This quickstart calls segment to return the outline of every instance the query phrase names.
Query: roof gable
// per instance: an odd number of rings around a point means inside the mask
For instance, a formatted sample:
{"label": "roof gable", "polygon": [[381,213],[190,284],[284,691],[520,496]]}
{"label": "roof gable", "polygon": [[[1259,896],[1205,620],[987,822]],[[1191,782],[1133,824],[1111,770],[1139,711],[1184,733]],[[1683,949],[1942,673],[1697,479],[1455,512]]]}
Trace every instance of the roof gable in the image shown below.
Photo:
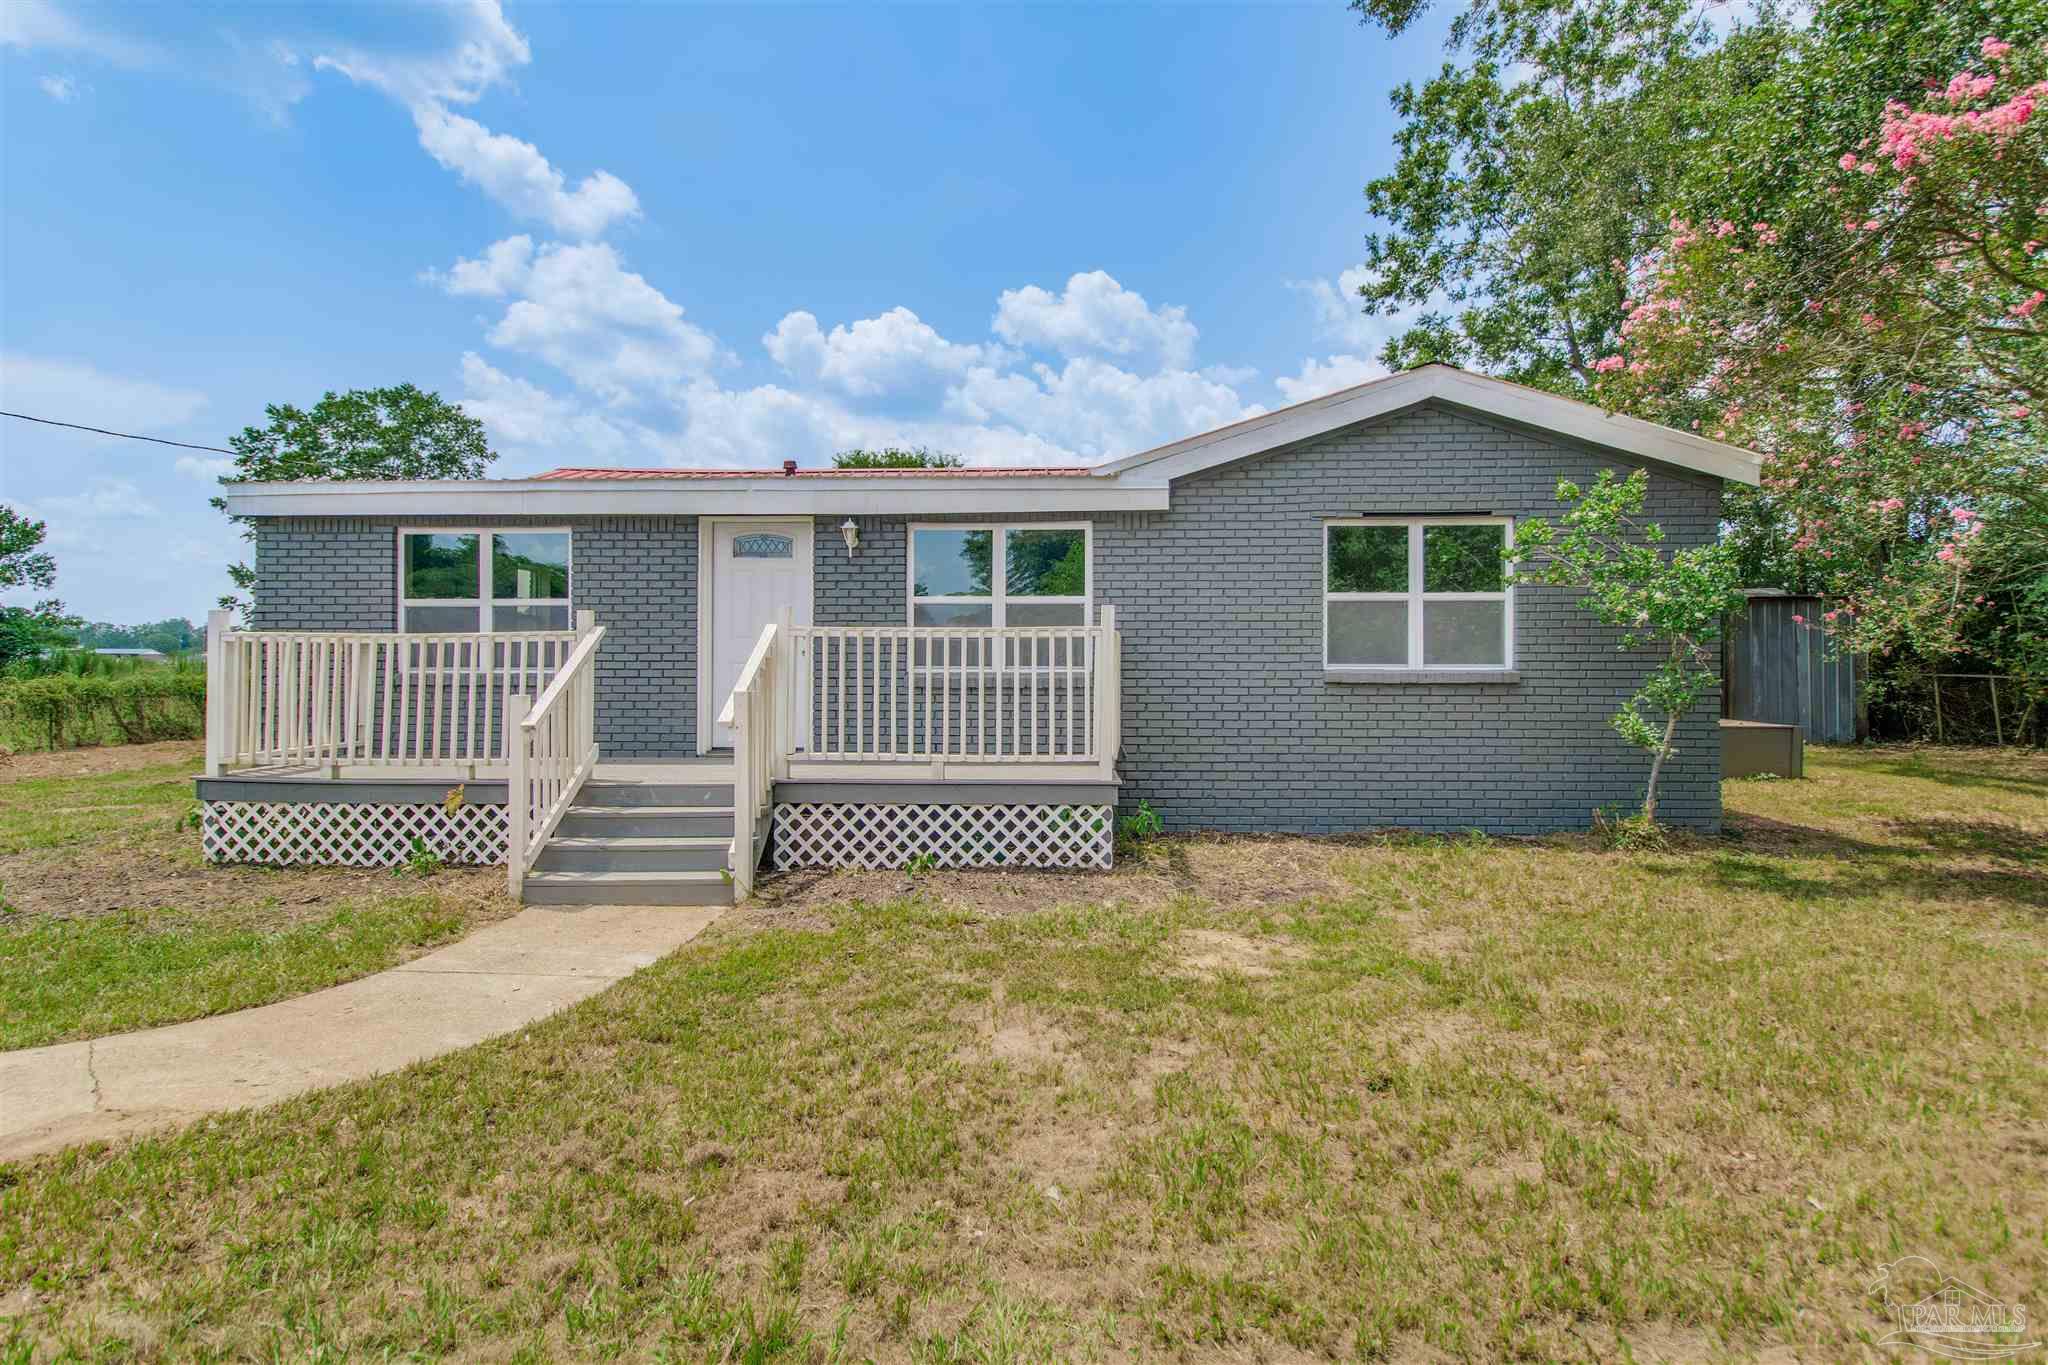
{"label": "roof gable", "polygon": [[1761,458],[1748,450],[1621,414],[1547,392],[1438,364],[1405,371],[1098,466],[1096,473],[1132,485],[1153,486],[1429,402],[1440,402],[1621,453],[1752,485],[1759,481]]}

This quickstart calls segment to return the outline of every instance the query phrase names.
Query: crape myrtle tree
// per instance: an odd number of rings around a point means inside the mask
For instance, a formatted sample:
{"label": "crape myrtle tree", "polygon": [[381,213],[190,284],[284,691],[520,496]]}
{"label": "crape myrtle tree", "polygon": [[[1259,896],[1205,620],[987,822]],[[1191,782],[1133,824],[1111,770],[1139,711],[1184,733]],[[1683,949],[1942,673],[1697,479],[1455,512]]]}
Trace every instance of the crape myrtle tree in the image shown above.
{"label": "crape myrtle tree", "polygon": [[1813,150],[1828,216],[1674,218],[1662,242],[1623,271],[1630,304],[1615,351],[1594,363],[1604,404],[1759,449],[1768,461],[1747,522],[1772,531],[1789,574],[1837,603],[1820,622],[1845,649],[1938,662],[1969,654],[2014,680],[2032,705],[2048,701],[2048,43],[1983,37],[1971,60],[1932,74],[1915,98],[1893,100],[1841,145]]}
{"label": "crape myrtle tree", "polygon": [[1642,825],[1655,826],[1660,777],[1677,748],[1677,732],[1682,719],[1718,687],[1719,641],[1725,614],[1742,606],[1740,567],[1730,546],[1723,542],[1665,552],[1662,526],[1643,519],[1648,474],[1639,468],[1622,481],[1604,469],[1590,488],[1560,481],[1555,495],[1566,510],[1554,520],[1532,519],[1518,522],[1512,544],[1504,552],[1513,582],[1568,587],[1582,592],[1581,602],[1598,620],[1621,631],[1619,647],[1651,654],[1657,664],[1610,722],[1624,741],[1647,752],[1650,762],[1640,814]]}
{"label": "crape myrtle tree", "polygon": [[[391,387],[326,394],[308,410],[284,403],[266,406],[267,425],[247,428],[228,442],[235,454],[234,469],[222,482],[301,480],[409,480],[482,478],[494,458],[482,423],[436,394],[407,383]],[[230,580],[243,592],[253,592],[256,572],[244,562],[229,565]],[[247,614],[252,604],[232,594],[219,603]],[[214,498],[213,506],[225,511],[224,499]],[[245,526],[244,539],[254,536]]]}

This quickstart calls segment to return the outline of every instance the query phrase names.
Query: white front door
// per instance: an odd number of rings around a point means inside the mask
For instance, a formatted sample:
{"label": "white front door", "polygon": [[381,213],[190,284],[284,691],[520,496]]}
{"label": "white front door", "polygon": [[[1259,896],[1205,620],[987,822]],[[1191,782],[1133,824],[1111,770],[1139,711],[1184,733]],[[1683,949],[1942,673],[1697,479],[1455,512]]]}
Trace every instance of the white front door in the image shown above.
{"label": "white front door", "polygon": [[812,602],[812,527],[808,521],[721,521],[713,523],[708,583],[701,585],[700,609],[710,612],[708,711],[713,747],[731,747],[734,737],[731,728],[715,722],[766,625],[785,619],[796,625],[810,625]]}

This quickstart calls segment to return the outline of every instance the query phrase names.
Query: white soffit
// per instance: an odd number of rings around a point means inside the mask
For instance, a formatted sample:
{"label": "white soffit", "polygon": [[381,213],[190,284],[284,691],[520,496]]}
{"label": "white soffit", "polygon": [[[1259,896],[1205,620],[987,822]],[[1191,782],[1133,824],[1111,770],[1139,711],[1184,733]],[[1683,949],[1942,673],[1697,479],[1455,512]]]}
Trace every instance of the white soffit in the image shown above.
{"label": "white soffit", "polygon": [[981,480],[956,475],[937,479],[786,479],[769,474],[759,479],[548,479],[460,481],[255,483],[222,487],[228,512],[240,516],[313,516],[524,515],[889,516],[961,513],[969,515],[1157,511],[1169,506],[1166,487],[1069,476],[1043,480],[1006,475]]}

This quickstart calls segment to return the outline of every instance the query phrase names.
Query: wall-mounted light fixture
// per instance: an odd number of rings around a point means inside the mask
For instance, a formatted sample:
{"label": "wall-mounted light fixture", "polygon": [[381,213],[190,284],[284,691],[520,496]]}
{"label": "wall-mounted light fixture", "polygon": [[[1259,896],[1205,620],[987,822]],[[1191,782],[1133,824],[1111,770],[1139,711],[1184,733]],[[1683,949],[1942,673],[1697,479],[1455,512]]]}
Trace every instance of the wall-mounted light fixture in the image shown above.
{"label": "wall-mounted light fixture", "polygon": [[847,518],[838,528],[844,541],[849,558],[852,558],[859,544],[860,539],[858,526],[853,519]]}

